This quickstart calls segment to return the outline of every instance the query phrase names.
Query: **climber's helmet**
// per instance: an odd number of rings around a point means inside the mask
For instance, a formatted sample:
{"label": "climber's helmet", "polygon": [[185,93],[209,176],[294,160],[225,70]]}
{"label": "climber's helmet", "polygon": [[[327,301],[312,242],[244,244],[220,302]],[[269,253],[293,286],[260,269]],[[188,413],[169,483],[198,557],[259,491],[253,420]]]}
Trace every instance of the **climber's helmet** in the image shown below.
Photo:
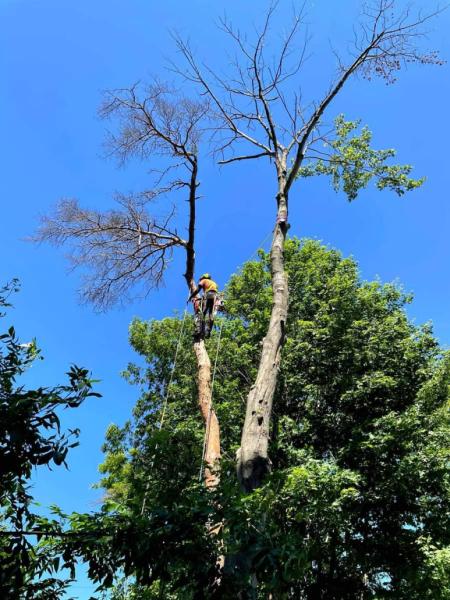
{"label": "climber's helmet", "polygon": [[211,275],[208,273],[203,274],[200,278],[201,279],[211,279]]}

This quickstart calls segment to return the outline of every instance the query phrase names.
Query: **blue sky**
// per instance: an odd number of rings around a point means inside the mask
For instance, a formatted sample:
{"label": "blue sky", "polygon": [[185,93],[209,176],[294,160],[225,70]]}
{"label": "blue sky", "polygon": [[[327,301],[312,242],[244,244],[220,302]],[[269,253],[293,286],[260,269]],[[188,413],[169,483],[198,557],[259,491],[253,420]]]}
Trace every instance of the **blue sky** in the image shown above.
{"label": "blue sky", "polygon": [[[126,86],[154,75],[171,78],[164,70],[167,59],[176,58],[169,32],[174,29],[190,38],[199,55],[226,69],[223,41],[214,23],[225,12],[240,26],[250,30],[265,2],[253,0],[206,1],[100,0],[0,0],[0,61],[4,84],[0,98],[0,119],[3,143],[0,232],[3,248],[0,282],[19,276],[23,289],[14,299],[15,308],[8,317],[24,341],[36,336],[45,356],[26,376],[30,384],[51,385],[60,382],[72,362],[90,368],[103,396],[64,416],[65,425],[81,427],[81,445],[70,456],[70,471],[39,472],[36,477],[36,495],[43,504],[57,503],[65,510],[95,510],[100,494],[89,486],[98,479],[97,466],[102,459],[100,447],[109,422],[124,423],[139,393],[121,380],[120,373],[135,357],[128,344],[128,325],[133,317],[159,318],[183,307],[185,296],[182,263],[175,259],[162,289],[128,307],[96,315],[90,307],[79,305],[76,293],[80,278],[69,271],[62,252],[23,241],[36,227],[38,215],[47,213],[61,197],[77,197],[84,206],[110,208],[115,191],[137,191],[150,186],[149,165],[134,164],[121,169],[101,156],[106,124],[95,115],[103,89]],[[295,186],[290,199],[291,234],[316,238],[357,258],[364,279],[398,280],[416,296],[409,315],[419,323],[432,319],[436,334],[444,345],[450,344],[450,245],[449,241],[450,209],[448,202],[449,66],[408,69],[392,87],[378,81],[353,80],[333,105],[327,117],[343,112],[351,119],[361,118],[373,130],[375,148],[396,147],[399,162],[414,164],[416,175],[428,177],[423,188],[401,198],[369,188],[351,205],[324,180],[311,180]],[[275,185],[274,172],[262,161],[218,169],[210,157],[203,157],[200,176],[204,198],[199,202],[198,271],[209,270],[221,285],[250,256],[273,226]],[[306,0],[310,35],[310,57],[300,78],[306,101],[320,97],[335,66],[330,46],[345,51],[361,1]],[[444,59],[449,59],[450,10],[432,23],[428,46],[440,49]],[[282,0],[273,30],[282,31],[290,14],[291,0]],[[79,598],[88,598],[88,585],[83,578],[77,591]]]}

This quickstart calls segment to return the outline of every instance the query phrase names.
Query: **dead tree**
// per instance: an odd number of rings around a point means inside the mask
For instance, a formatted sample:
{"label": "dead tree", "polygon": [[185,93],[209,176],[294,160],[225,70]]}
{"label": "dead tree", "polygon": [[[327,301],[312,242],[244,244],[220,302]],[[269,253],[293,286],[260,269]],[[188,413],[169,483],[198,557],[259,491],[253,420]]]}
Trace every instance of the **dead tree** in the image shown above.
{"label": "dead tree", "polygon": [[303,30],[304,18],[301,10],[295,17],[291,27],[275,55],[267,56],[267,44],[273,15],[278,3],[271,3],[262,26],[253,43],[227,20],[221,20],[221,27],[235,44],[236,58],[231,59],[232,71],[223,77],[210,67],[198,62],[190,45],[179,37],[174,38],[187,68],[174,67],[180,76],[199,86],[203,95],[210,100],[216,122],[213,140],[221,164],[265,158],[273,169],[276,183],[274,231],[270,253],[273,300],[270,322],[263,342],[257,376],[248,396],[240,449],[237,460],[238,475],[244,489],[249,491],[259,486],[270,467],[268,448],[272,407],[284,338],[289,299],[288,283],[284,265],[284,248],[288,224],[289,195],[305,161],[314,158],[318,143],[326,141],[333,132],[325,132],[321,124],[329,106],[351,77],[357,75],[369,79],[375,76],[383,77],[387,83],[393,83],[399,70],[408,63],[437,64],[441,62],[435,52],[420,52],[418,43],[424,35],[423,25],[440,11],[414,16],[407,10],[399,14],[395,12],[395,0],[377,0],[364,6],[362,23],[356,30],[352,54],[348,61],[338,58],[338,75],[320,101],[305,106],[296,79],[304,63],[308,39],[306,33],[300,46],[296,41]]}
{"label": "dead tree", "polygon": [[[84,282],[81,292],[81,297],[103,311],[115,303],[123,303],[140,293],[145,295],[162,283],[171,255],[176,248],[184,249],[186,259],[184,276],[189,293],[194,292],[196,206],[198,182],[198,146],[202,132],[202,123],[210,107],[207,101],[193,101],[183,97],[166,85],[157,82],[147,87],[138,86],[107,92],[100,110],[101,117],[117,119],[119,126],[118,133],[110,133],[107,143],[108,153],[117,157],[122,163],[133,157],[148,161],[156,156],[166,158],[168,164],[158,176],[156,188],[134,195],[116,197],[119,208],[104,212],[82,208],[76,200],[62,200],[52,215],[43,216],[35,240],[49,242],[57,246],[65,245],[70,248],[69,260],[73,267],[81,267],[84,271]],[[198,404],[207,430],[205,454],[205,485],[210,488],[217,483],[216,466],[220,458],[220,433],[218,420],[211,403],[211,364],[203,339],[194,343],[198,376]],[[174,224],[175,207],[163,216],[156,217],[150,211],[159,198],[172,195],[178,191],[182,192],[182,199],[188,201],[187,237],[180,236]]]}

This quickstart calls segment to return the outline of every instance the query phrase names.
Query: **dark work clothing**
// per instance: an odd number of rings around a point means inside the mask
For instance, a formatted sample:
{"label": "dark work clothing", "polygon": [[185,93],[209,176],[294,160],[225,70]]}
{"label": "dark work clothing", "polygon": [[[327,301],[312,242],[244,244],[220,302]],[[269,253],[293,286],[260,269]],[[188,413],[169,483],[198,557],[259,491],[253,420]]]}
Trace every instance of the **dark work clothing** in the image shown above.
{"label": "dark work clothing", "polygon": [[214,291],[210,291],[206,293],[204,300],[203,312],[204,316],[208,315],[209,314],[211,319],[213,313],[216,296],[216,292]]}

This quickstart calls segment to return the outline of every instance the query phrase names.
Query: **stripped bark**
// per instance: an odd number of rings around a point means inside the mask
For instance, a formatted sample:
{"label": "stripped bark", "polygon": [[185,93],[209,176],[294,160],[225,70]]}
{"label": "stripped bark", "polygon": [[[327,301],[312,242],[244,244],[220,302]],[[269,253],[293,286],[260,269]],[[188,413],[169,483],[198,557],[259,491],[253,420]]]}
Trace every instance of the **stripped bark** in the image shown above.
{"label": "stripped bark", "polygon": [[211,370],[211,363],[203,340],[194,343],[194,351],[196,355],[197,361],[198,403],[205,426],[205,441],[204,460],[205,464],[204,475],[205,487],[210,488],[216,487],[219,481],[218,466],[221,457],[220,440],[220,430],[217,416],[212,405]]}

